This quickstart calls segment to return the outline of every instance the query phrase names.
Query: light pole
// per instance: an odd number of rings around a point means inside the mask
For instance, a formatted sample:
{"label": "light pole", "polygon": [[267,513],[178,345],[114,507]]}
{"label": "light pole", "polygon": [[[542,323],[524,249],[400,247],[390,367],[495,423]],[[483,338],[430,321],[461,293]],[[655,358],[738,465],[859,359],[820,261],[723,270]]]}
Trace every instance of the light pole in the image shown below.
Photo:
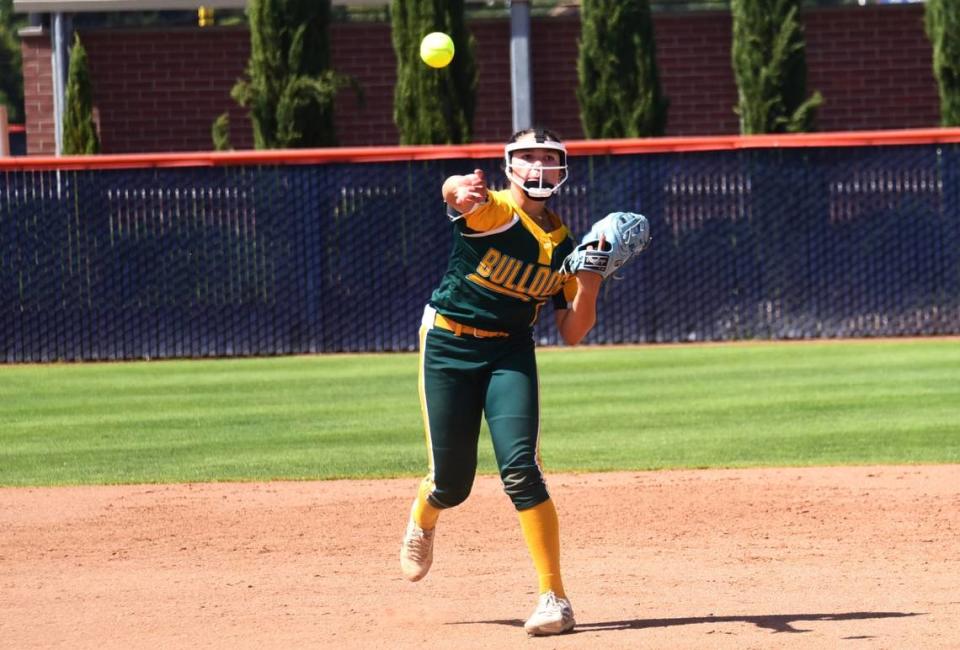
{"label": "light pole", "polygon": [[63,122],[65,110],[66,92],[66,82],[69,58],[68,47],[68,18],[61,12],[52,14],[52,25],[51,34],[52,46],[51,59],[53,81],[54,99],[55,154],[59,156],[63,154]]}
{"label": "light pole", "polygon": [[529,0],[507,0],[510,7],[511,38],[510,43],[511,67],[512,119],[514,132],[531,127],[532,123],[532,88],[530,70],[530,5]]}

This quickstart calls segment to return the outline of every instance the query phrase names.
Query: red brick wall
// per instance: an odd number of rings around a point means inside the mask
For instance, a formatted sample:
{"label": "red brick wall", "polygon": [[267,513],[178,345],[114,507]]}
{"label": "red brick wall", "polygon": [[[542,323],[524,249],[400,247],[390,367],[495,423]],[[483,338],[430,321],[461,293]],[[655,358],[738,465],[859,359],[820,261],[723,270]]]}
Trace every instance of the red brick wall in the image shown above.
{"label": "red brick wall", "polygon": [[820,130],[864,130],[939,126],[939,97],[932,69],[932,48],[924,33],[922,4],[865,8],[827,9],[809,13],[805,16],[809,89],[819,89],[825,98],[819,123]]}
{"label": "red brick wall", "polygon": [[[228,95],[233,81],[242,74],[249,54],[249,37],[246,31],[181,29],[164,32],[115,30],[81,33],[81,38],[87,50],[95,100],[99,113],[103,152],[166,151],[212,149],[212,141],[210,133],[213,120],[229,108],[232,122],[246,123],[244,112]],[[237,128],[236,146],[252,147],[248,128]]]}
{"label": "red brick wall", "polygon": [[[210,125],[218,114],[230,109],[234,146],[245,149],[253,145],[248,122],[228,93],[246,66],[250,37],[243,29],[211,28],[199,29],[102,31],[81,33],[89,58],[105,153],[210,149]],[[820,130],[857,130],[937,126],[939,118],[937,89],[931,70],[931,48],[923,30],[922,5],[869,6],[810,10],[805,13],[809,90],[819,89],[827,99],[817,121]],[[668,135],[735,134],[739,126],[733,110],[737,95],[730,62],[731,19],[728,13],[656,14],[655,24],[661,79],[670,103]],[[388,25],[375,23],[344,23],[331,28],[333,68],[355,77],[365,90],[366,102],[361,107],[350,90],[344,90],[336,102],[340,145],[396,145],[398,138],[391,114],[396,65]],[[535,19],[532,24],[531,51],[535,121],[554,127],[567,138],[582,138],[575,93],[579,18]],[[476,41],[480,81],[474,129],[476,141],[502,141],[512,132],[508,20],[481,20],[469,24]],[[49,34],[23,38],[28,138],[31,154],[53,152]]]}
{"label": "red brick wall", "polygon": [[48,33],[33,35],[24,35],[22,42],[22,69],[24,82],[25,124],[28,136],[28,153],[51,153],[55,151],[54,121],[53,116],[52,73],[49,41],[51,40]]}
{"label": "red brick wall", "polygon": [[670,102],[667,127],[668,135],[698,135],[735,134],[739,132],[738,118],[732,111],[738,99],[732,70],[730,45],[733,24],[728,14],[712,13],[693,14],[669,14],[658,17],[655,22],[658,62],[664,92]]}

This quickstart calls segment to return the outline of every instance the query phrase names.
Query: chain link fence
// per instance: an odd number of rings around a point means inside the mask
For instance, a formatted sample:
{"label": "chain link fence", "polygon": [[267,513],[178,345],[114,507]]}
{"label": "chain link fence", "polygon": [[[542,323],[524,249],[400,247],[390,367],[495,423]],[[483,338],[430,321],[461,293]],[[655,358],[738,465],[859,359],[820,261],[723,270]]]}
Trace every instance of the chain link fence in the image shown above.
{"label": "chain link fence", "polygon": [[[502,160],[490,158],[367,163],[0,172],[0,362],[23,362],[271,355],[415,349],[421,311],[445,269],[452,235],[439,192],[445,176],[481,168],[502,187]],[[639,210],[650,219],[653,244],[617,279],[604,283],[597,325],[585,342],[597,344],[960,334],[960,214],[958,144],[799,148],[570,157],[571,179],[552,204],[577,236],[610,210]],[[540,344],[558,344],[549,308],[535,330]]]}

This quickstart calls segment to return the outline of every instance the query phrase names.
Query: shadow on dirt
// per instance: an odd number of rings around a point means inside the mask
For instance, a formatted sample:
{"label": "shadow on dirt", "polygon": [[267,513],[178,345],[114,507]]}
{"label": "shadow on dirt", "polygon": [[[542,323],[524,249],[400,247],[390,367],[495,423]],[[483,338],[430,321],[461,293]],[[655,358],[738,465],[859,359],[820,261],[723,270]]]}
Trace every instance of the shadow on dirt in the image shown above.
{"label": "shadow on dirt", "polygon": [[[801,633],[811,631],[794,627],[797,622],[823,622],[908,617],[922,615],[923,613],[889,612],[847,612],[843,613],[763,615],[751,616],[712,616],[681,618],[649,619],[638,619],[618,621],[594,622],[578,622],[575,632],[656,628],[703,624],[728,623],[749,623],[763,629],[768,629],[778,633]],[[518,627],[523,626],[523,621],[518,619],[504,619],[506,620],[465,621],[448,624],[491,624]]]}

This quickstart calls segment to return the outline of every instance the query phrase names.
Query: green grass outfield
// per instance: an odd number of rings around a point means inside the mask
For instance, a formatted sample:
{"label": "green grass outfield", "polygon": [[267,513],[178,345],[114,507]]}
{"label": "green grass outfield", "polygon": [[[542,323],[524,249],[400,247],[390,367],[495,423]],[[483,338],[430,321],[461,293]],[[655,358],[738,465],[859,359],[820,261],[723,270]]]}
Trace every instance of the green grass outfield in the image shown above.
{"label": "green grass outfield", "polygon": [[[542,450],[547,471],[636,470],[674,468],[960,462],[960,339],[544,349],[539,352],[542,395]],[[412,476],[425,472],[426,457],[417,392],[415,354],[371,354],[251,359],[0,366],[0,486]],[[495,471],[487,433],[481,435],[481,472]]]}

